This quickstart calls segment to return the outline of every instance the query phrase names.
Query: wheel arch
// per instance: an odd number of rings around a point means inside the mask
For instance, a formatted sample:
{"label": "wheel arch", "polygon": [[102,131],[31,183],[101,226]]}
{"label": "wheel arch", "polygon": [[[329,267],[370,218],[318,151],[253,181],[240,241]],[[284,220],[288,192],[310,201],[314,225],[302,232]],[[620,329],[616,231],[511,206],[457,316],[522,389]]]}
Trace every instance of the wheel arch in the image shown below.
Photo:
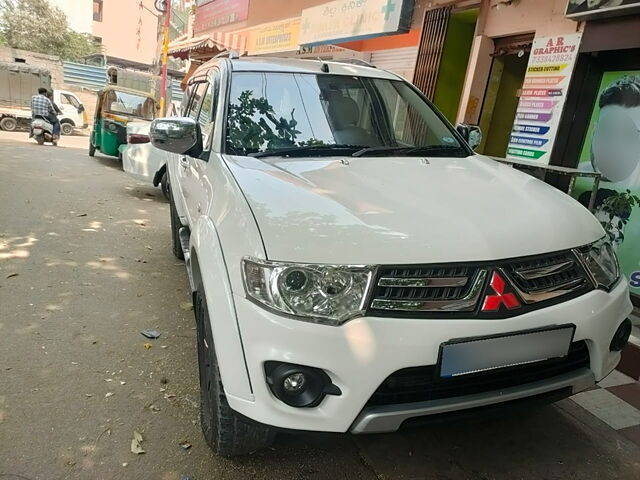
{"label": "wheel arch", "polygon": [[213,223],[208,217],[201,217],[191,231],[190,242],[190,266],[193,284],[196,291],[203,291],[205,295],[220,373],[226,394],[250,401],[254,399],[236,312],[233,292],[224,255],[217,232]]}
{"label": "wheel arch", "polygon": [[65,118],[60,119],[60,122],[61,124],[66,123],[71,125],[74,127],[76,127],[76,125],[74,121],[72,119],[68,118],[65,117]]}

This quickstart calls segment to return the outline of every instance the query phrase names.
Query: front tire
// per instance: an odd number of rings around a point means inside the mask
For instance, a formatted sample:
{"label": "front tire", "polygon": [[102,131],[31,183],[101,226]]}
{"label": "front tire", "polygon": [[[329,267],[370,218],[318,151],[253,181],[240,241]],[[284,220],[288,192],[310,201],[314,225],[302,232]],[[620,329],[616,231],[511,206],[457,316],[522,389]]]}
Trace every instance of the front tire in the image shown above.
{"label": "front tire", "polygon": [[90,157],[94,157],[95,156],[96,148],[90,139],[89,148],[89,155]]}
{"label": "front tire", "polygon": [[265,448],[271,444],[275,437],[275,430],[267,426],[252,422],[242,417],[230,408],[224,392],[216,357],[211,329],[211,325],[205,298],[203,293],[194,292],[194,309],[197,325],[199,374],[201,398],[201,424],[204,437],[211,449],[219,455],[229,457],[243,455]]}
{"label": "front tire", "polygon": [[172,241],[172,249],[174,256],[180,260],[184,260],[184,254],[180,240],[179,230],[182,226],[177,212],[173,198],[172,194],[169,190],[170,216],[171,229]]}
{"label": "front tire", "polygon": [[170,189],[169,183],[168,176],[167,172],[165,171],[160,182],[161,190],[165,198],[168,200],[170,199],[170,193],[169,189]]}

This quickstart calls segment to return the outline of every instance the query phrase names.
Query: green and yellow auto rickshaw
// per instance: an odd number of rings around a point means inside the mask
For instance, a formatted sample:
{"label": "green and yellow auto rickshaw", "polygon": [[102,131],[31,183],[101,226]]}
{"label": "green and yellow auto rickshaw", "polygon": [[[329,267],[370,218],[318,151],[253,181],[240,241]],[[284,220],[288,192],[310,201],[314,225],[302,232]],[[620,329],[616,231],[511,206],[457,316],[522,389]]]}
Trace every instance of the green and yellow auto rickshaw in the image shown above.
{"label": "green and yellow auto rickshaw", "polygon": [[107,155],[121,158],[122,153],[127,144],[127,124],[132,121],[152,121],[158,112],[158,104],[152,95],[145,92],[114,86],[109,86],[98,93],[98,97],[93,128],[90,135],[89,154],[92,158],[97,150]]}

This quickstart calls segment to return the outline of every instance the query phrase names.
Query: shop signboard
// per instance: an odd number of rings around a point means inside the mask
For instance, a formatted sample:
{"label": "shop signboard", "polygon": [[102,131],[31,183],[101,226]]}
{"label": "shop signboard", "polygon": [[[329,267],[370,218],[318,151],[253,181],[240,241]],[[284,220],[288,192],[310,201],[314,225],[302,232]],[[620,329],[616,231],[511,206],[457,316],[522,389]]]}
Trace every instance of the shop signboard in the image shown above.
{"label": "shop signboard", "polygon": [[578,55],[581,33],[535,38],[533,43],[516,113],[515,119],[507,151],[507,158],[533,161],[548,164],[550,157],[575,62]]}
{"label": "shop signboard", "polygon": [[[600,172],[603,177],[596,197],[595,214],[602,224],[617,251],[622,271],[625,275],[632,293],[640,296],[640,70],[635,71],[625,71],[605,72],[602,78],[581,152],[578,168],[583,170]],[[592,186],[589,181],[578,179],[573,193],[583,204],[587,204]]]}
{"label": "shop signboard", "polygon": [[249,0],[198,0],[196,4],[196,11],[193,30],[195,34],[214,30],[222,26],[245,20],[248,18],[249,6]]}
{"label": "shop signboard", "polygon": [[565,16],[574,20],[593,19],[624,15],[630,15],[640,12],[640,0],[568,0]]}
{"label": "shop signboard", "polygon": [[299,17],[271,23],[263,24],[243,32],[247,38],[247,50],[249,55],[257,55],[298,50],[299,41],[300,19]]}
{"label": "shop signboard", "polygon": [[406,32],[410,29],[414,0],[336,0],[303,10],[301,19],[300,36],[300,44],[304,46],[346,42],[384,35]]}

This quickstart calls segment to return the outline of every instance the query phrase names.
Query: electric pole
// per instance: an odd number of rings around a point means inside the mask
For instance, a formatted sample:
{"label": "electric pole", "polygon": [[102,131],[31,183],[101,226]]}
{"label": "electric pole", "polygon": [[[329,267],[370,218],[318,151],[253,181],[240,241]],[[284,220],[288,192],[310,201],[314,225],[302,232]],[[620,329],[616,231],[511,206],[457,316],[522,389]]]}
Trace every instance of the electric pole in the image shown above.
{"label": "electric pole", "polygon": [[169,34],[172,8],[171,10],[171,0],[156,0],[155,6],[158,11],[164,14],[163,46],[162,55],[162,70],[161,85],[160,108],[160,112],[161,116],[165,116],[166,112],[166,99],[167,81],[168,59]]}

